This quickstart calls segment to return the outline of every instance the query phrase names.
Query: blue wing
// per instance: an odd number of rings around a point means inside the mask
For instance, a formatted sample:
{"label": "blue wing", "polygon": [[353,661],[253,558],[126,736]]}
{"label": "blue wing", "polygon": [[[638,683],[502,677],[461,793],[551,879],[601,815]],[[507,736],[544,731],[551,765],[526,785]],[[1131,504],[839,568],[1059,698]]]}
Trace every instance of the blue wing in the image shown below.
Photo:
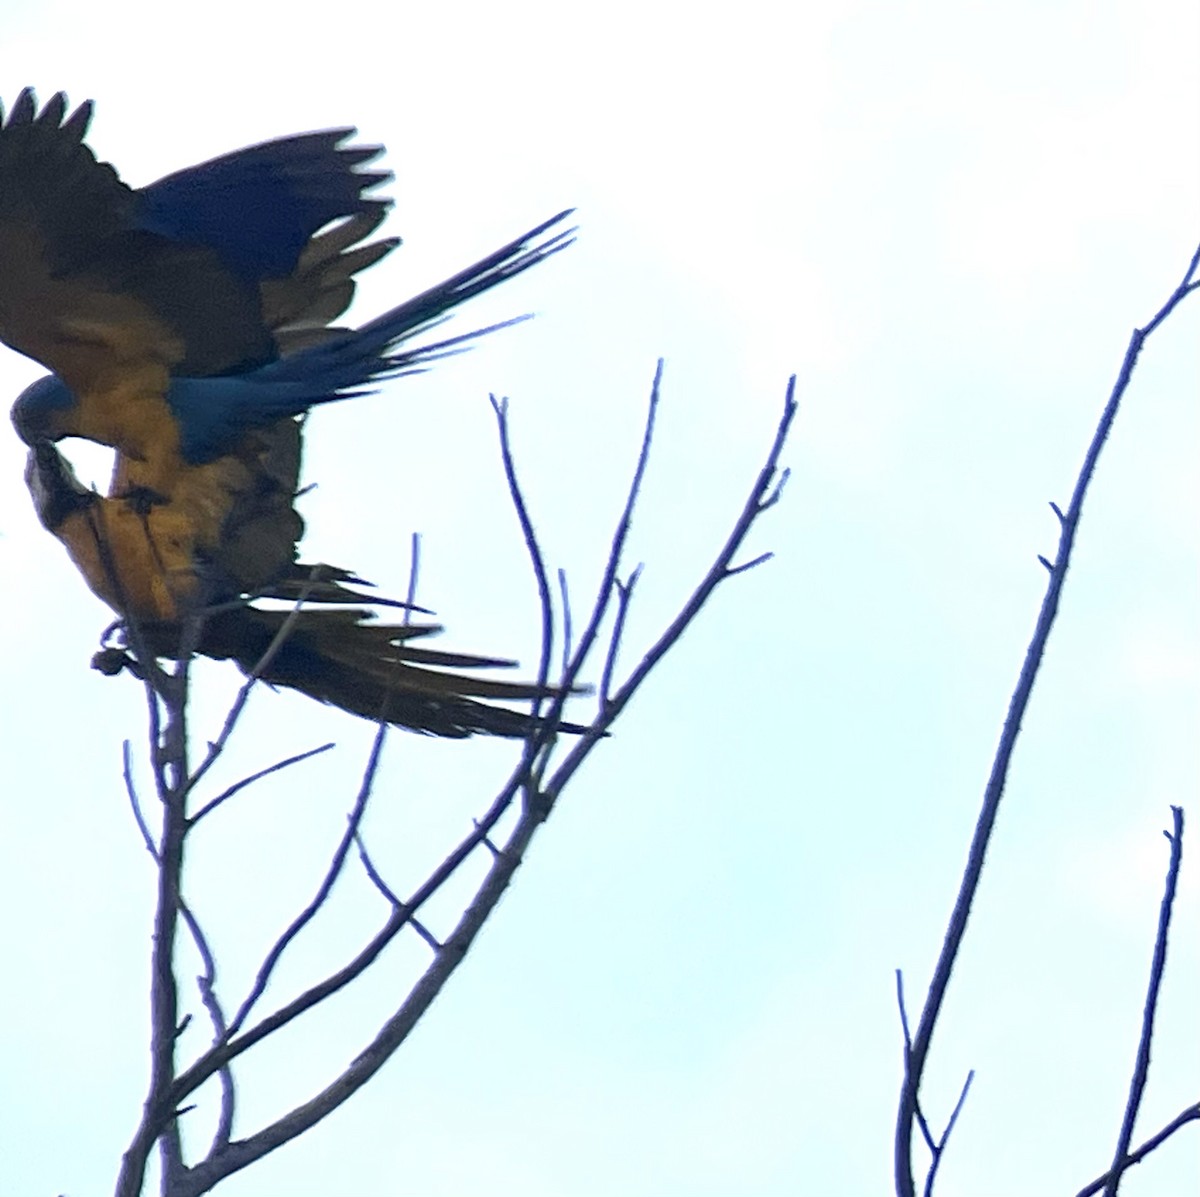
{"label": "blue wing", "polygon": [[378,156],[378,148],[345,146],[353,131],[344,129],[294,136],[256,146],[178,172],[136,192],[83,144],[93,109],[87,102],[68,116],[66,97],[59,92],[39,110],[31,89],[26,88],[5,117],[0,108],[0,339],[61,375],[75,394],[83,396],[133,361],[150,359],[191,377],[249,369],[274,359],[280,351],[262,288],[295,272],[313,235],[334,219],[366,217],[372,229],[388,202],[368,193],[390,176],[358,169]]}
{"label": "blue wing", "polygon": [[175,240],[212,247],[228,268],[251,283],[291,275],[310,238],[325,225],[343,216],[385,211],[391,202],[365,193],[393,178],[389,171],[362,172],[358,169],[384,152],[380,146],[348,147],[343,144],[357,133],[352,127],[292,136],[249,147],[166,176],[137,192],[133,219],[138,228]]}

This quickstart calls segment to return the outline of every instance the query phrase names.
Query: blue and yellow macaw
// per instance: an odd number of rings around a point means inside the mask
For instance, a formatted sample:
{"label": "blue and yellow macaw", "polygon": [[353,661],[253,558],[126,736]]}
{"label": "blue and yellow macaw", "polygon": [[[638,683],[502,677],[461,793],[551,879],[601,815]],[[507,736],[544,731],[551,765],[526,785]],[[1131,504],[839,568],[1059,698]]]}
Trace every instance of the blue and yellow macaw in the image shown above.
{"label": "blue and yellow macaw", "polygon": [[[364,194],[390,176],[358,170],[380,151],[342,146],[353,130],[301,135],[230,154],[133,192],[83,146],[90,105],[65,118],[66,101],[58,95],[39,112],[27,90],[0,127],[0,337],[57,371],[28,388],[13,407],[14,424],[31,447],[27,477],[41,521],[64,543],[93,591],[142,632],[155,654],[177,655],[185,617],[223,604],[236,606],[205,618],[200,652],[252,668],[282,622],[278,612],[237,604],[256,594],[317,603],[379,601],[345,584],[363,584],[348,571],[296,562],[303,523],[294,507],[301,451],[298,415],[318,404],[352,396],[377,379],[413,372],[481,332],[405,350],[400,345],[458,305],[570,243],[570,233],[550,233],[566,212],[353,333],[327,327],[351,301],[355,274],[398,244],[394,239],[361,244],[380,225],[387,202]],[[527,734],[529,718],[473,699],[547,697],[554,690],[422,671],[413,662],[468,668],[509,663],[411,648],[406,641],[437,629],[368,624],[359,609],[305,611],[267,678],[357,713],[444,735]],[[51,442],[67,435],[86,436],[119,449],[109,497],[82,488]]]}
{"label": "blue and yellow macaw", "polygon": [[[369,608],[323,605],[362,602],[378,605],[381,601],[344,584],[364,584],[346,570],[294,564],[294,542],[285,545],[292,569],[262,588],[262,596],[318,604],[300,610],[290,631],[264,668],[261,663],[291,612],[259,607],[248,601],[237,575],[247,559],[284,548],[288,524],[277,504],[246,495],[232,522],[237,531],[214,561],[190,557],[190,528],[169,503],[139,511],[125,499],[105,497],[83,486],[53,444],[45,440],[29,450],[26,479],[43,525],[60,539],[97,594],[127,619],[134,618],[143,644],[153,656],[178,657],[184,633],[179,611],[158,618],[162,596],[172,597],[180,579],[203,585],[211,608],[200,623],[193,650],[217,660],[230,659],[268,684],[289,687],[356,715],[429,734],[462,739],[476,733],[522,738],[541,727],[541,721],[488,700],[517,701],[556,697],[555,687],[467,676],[455,671],[514,666],[512,661],[429,649],[412,643],[442,630],[438,625],[375,623]],[[111,674],[133,663],[115,646],[97,654],[96,667]],[[273,434],[295,431],[298,462],[298,426],[290,420],[276,426]],[[586,728],[561,721],[556,730],[580,733]],[[288,445],[277,445],[279,462],[286,471]],[[160,579],[162,586],[147,585],[147,579]]]}

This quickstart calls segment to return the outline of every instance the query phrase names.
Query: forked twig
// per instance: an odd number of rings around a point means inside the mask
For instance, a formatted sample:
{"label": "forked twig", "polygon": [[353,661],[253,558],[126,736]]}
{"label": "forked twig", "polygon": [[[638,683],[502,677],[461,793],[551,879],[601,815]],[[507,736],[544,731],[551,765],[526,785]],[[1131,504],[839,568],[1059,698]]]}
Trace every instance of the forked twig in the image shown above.
{"label": "forked twig", "polygon": [[1066,514],[1054,506],[1061,526],[1058,550],[1054,562],[1048,564],[1048,586],[1010,703],[975,827],[963,876],[908,1058],[898,1106],[894,1145],[894,1176],[898,1197],[915,1197],[911,1152],[918,1093],[934,1030],[964,935],[1006,782],[1010,762],[1058,608],[1085,499],[1103,446],[1110,432],[1145,341],[1198,284],[1193,280],[1200,262],[1200,248],[1196,249],[1182,282],[1146,326],[1133,332],[1120,371],[1086,454]]}
{"label": "forked twig", "polygon": [[356,800],[348,818],[346,828],[314,897],[279,937],[268,953],[258,971],[250,991],[236,1012],[222,1041],[222,1045],[239,1031],[264,992],[275,969],[287,948],[322,907],[341,873],[351,846],[354,842],[372,792],[388,728],[388,724],[380,722]]}
{"label": "forked twig", "polygon": [[[404,926],[415,924],[417,913],[473,852],[486,847],[490,864],[483,881],[449,937],[441,944],[427,934],[435,958],[396,1012],[348,1068],[325,1089],[283,1117],[241,1141],[230,1142],[188,1172],[188,1192],[200,1192],[300,1134],[337,1108],[370,1078],[401,1043],[458,965],[510,880],[549,807],[526,800],[511,831],[500,845],[491,839],[496,826],[520,790],[538,795],[564,693],[560,693],[525,743],[520,764],[482,818],[406,902],[385,885],[364,851],[364,865],[393,908],[381,931],[347,964],[253,1026],[243,1025],[250,1003],[244,1003],[225,1042],[205,1053],[175,1081],[170,1097],[177,1105],[238,1056],[354,980],[368,968]],[[687,619],[677,620],[651,651],[660,659],[716,586],[731,574],[730,563],[757,516],[774,500],[768,494],[794,410],[793,379],[767,467],[762,471],[735,531],[715,561],[707,579],[689,601]],[[544,622],[540,678],[545,683],[551,658],[554,621],[548,577],[516,479],[507,435],[505,407],[496,403],[506,473],[537,576],[548,584],[539,587]],[[595,643],[599,626],[613,594],[622,549],[632,514],[632,498],[621,517],[606,570],[607,582],[570,662],[563,691]],[[596,722],[609,724],[652,667],[645,661],[623,685]],[[645,469],[649,439],[649,427],[630,494],[636,498]],[[579,742],[596,743],[604,731],[595,724]],[[652,427],[661,373],[660,363],[648,425]],[[546,791],[556,793],[562,782],[552,782]],[[575,754],[573,768],[584,758]]]}
{"label": "forked twig", "polygon": [[[1125,1156],[1121,1165],[1122,1172],[1139,1163],[1180,1130],[1191,1123],[1200,1123],[1200,1100],[1186,1108],[1163,1128]],[[1103,1191],[1109,1180],[1111,1173],[1107,1172],[1084,1187],[1077,1193],[1075,1197],[1093,1197]]]}
{"label": "forked twig", "polygon": [[[958,1099],[941,1135],[935,1138],[918,1099],[916,1106],[915,1117],[923,1138],[931,1154],[931,1165],[927,1174],[925,1188],[925,1197],[931,1197],[937,1173],[944,1156],[946,1146],[966,1100],[975,1075],[974,1070],[969,1070]],[[896,969],[897,1001],[903,1035],[905,1065],[907,1069],[912,1046],[912,1039],[904,994],[902,970]]]}

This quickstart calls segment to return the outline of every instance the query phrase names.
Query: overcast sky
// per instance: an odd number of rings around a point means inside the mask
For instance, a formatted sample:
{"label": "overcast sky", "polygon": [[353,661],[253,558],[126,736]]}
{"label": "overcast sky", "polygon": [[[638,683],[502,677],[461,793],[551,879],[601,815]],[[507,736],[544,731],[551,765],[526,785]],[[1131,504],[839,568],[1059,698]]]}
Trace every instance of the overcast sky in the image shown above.
{"label": "overcast sky", "polygon": [[[800,375],[789,489],[751,544],[776,560],[724,587],[562,800],[469,960],[384,1074],[331,1120],[226,1185],[228,1196],[765,1197],[887,1193],[901,1052],[892,970],[903,967],[914,1012],[940,943],[996,739],[1056,548],[1057,520],[1134,325],[1146,322],[1177,283],[1200,236],[1200,17],[1193,3],[1061,2],[687,6],[651,0],[584,9],[535,2],[313,6],[8,0],[3,17],[6,103],[26,84],[97,104],[90,142],[132,185],[265,137],[345,123],[387,147],[401,248],[364,279],[354,313],[362,321],[567,205],[578,207],[579,244],[479,305],[461,324],[535,310],[538,318],[383,394],[317,413],[308,428],[305,556],[352,567],[391,591],[404,589],[409,533],[424,534],[421,594],[447,624],[446,646],[536,661],[538,611],[495,450],[488,391],[511,397],[515,448],[545,549],[581,597],[593,588],[632,465],[656,357],[667,358],[659,441],[631,552],[647,566],[629,628],[627,665],[671,616],[727,533],[772,436],[789,373]],[[1029,714],[964,953],[936,1036],[924,1100],[941,1122],[970,1067],[977,1077],[940,1178],[940,1194],[1072,1193],[1106,1168],[1121,1121],[1162,887],[1172,802],[1192,820],[1140,1141],[1197,1098],[1200,599],[1197,484],[1200,302],[1193,299],[1149,343],[1088,501],[1062,614]],[[148,951],[154,879],[121,790],[120,742],[146,743],[140,688],[86,668],[107,613],[32,515],[16,435],[0,436],[0,570],[4,576],[6,795],[0,809],[1,1188],[8,1197],[109,1192],[144,1094]],[[265,948],[312,891],[353,799],[373,728],[299,697],[261,693],[213,786],[331,738],[338,750],[231,805],[195,836],[187,890],[213,938],[230,997],[242,994]],[[512,758],[507,747],[393,735],[366,830],[378,862],[398,890],[468,828]],[[359,1051],[423,952],[414,937],[364,990],[263,1051],[242,1071],[241,1135],[308,1097]],[[276,1003],[363,940],[383,916],[381,901],[357,878],[267,995]],[[1200,1170],[1193,1133],[1132,1173],[1122,1191],[1164,1197],[1194,1193]],[[200,669],[193,704],[198,737],[213,735],[238,677],[231,666]],[[41,368],[4,350],[0,390],[14,397]],[[102,460],[77,456],[88,480],[105,481]]]}

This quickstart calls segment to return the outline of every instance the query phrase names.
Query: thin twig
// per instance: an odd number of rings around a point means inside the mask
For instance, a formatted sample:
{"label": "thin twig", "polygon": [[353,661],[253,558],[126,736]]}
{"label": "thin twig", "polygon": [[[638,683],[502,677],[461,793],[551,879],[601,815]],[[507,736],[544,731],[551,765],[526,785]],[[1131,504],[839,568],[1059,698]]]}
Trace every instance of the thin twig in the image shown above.
{"label": "thin twig", "polygon": [[247,676],[227,714],[221,730],[216,740],[209,743],[208,751],[200,765],[188,778],[185,793],[193,792],[221,754],[239,721],[251,693],[266,670],[270,667],[294,628],[312,587],[319,581],[319,567],[314,567],[289,612],[261,657]]}
{"label": "thin twig", "polygon": [[[497,400],[493,394],[489,398],[496,416],[503,469],[531,562],[537,588],[541,613],[541,651],[536,681],[539,688],[545,687],[548,681],[554,634],[553,609],[546,566],[518,480],[511,446],[507,399]],[[538,710],[538,700],[534,699],[534,715]]]}
{"label": "thin twig", "polygon": [[[712,566],[680,611],[609,701],[589,731],[571,747],[546,784],[546,791],[552,798],[559,793],[583,762],[599,739],[613,723],[656,665],[678,640],[720,584],[730,578],[729,565],[758,519],[778,498],[778,463],[797,411],[795,392],[796,377],[792,375],[786,390],[783,409],[769,452],[732,531],[715,558]],[[587,641],[581,637],[580,652]]]}
{"label": "thin twig", "polygon": [[582,667],[583,662],[596,642],[600,625],[607,613],[621,568],[626,544],[632,526],[634,510],[640,497],[649,462],[661,398],[661,389],[665,363],[663,359],[658,359],[649,398],[641,445],[623,509],[615,527],[606,564],[588,622],[580,638],[573,665],[574,672],[569,672],[565,680],[569,683]]}
{"label": "thin twig", "polygon": [[[563,710],[568,696],[598,640],[599,629],[611,603],[635,509],[647,470],[661,396],[664,360],[658,359],[652,384],[638,457],[623,509],[615,528],[604,570],[587,623],[560,681],[560,692],[543,715],[544,725],[531,734],[514,775],[516,788],[528,784],[536,760],[553,737],[553,729]],[[518,514],[535,578],[541,570],[541,555],[509,455],[505,467],[511,497]],[[542,605],[544,661],[548,661],[547,636],[551,634],[552,614],[547,591],[539,583]],[[598,723],[576,743],[576,751],[599,740],[605,733]],[[553,803],[555,792],[538,789],[539,801],[545,817]],[[507,410],[497,412],[501,423],[502,445],[506,438]]]}
{"label": "thin twig", "polygon": [[[1200,1100],[1185,1109],[1158,1132],[1125,1157],[1121,1164],[1122,1172],[1139,1163],[1180,1130],[1191,1123],[1200,1123]],[[1093,1197],[1102,1192],[1109,1180],[1111,1173],[1106,1173],[1083,1187],[1075,1197]]]}
{"label": "thin twig", "polygon": [[599,690],[599,704],[601,712],[606,710],[610,702],[611,689],[628,613],[634,590],[644,568],[640,562],[624,583],[619,578],[614,581],[614,587],[617,594],[617,611],[604,662]]}
{"label": "thin twig", "polygon": [[[539,662],[535,684],[540,692],[547,686],[553,649],[555,620],[546,566],[517,475],[511,443],[507,400],[497,401],[494,395],[490,397],[496,417],[502,464],[513,507],[518,519],[538,594],[541,628]],[[557,726],[576,675],[568,658],[556,697],[551,700],[548,711],[543,711],[540,694],[531,701],[530,729],[522,747],[521,756],[502,798],[497,800],[505,808],[518,791],[522,794],[526,808],[536,808],[543,819],[550,811],[540,785],[546,762],[555,744]]]}
{"label": "thin twig", "polygon": [[972,1069],[968,1073],[960,1093],[942,1134],[932,1149],[932,1158],[925,1185],[925,1197],[932,1197],[938,1170],[945,1154],[945,1148],[967,1098],[976,1073]]}
{"label": "thin twig", "polygon": [[123,772],[124,782],[134,818],[146,848],[157,866],[159,862],[158,850],[152,834],[141,807],[132,773],[131,746],[129,739],[123,742]]}
{"label": "thin twig", "polygon": [[[904,1062],[907,1069],[912,1040],[903,987],[903,972],[898,967],[895,971],[896,978],[897,1000],[904,1044]],[[924,1113],[918,1102],[916,1113],[917,1123],[931,1155],[935,1155],[937,1150],[936,1142]]]}
{"label": "thin twig", "polygon": [[487,876],[446,942],[395,1014],[384,1023],[375,1037],[328,1087],[284,1116],[244,1140],[233,1142],[218,1156],[195,1167],[188,1178],[194,1192],[202,1192],[297,1137],[334,1111],[371,1079],[398,1048],[465,957],[469,947],[507,887],[541,821],[536,811],[523,810],[501,854],[493,857]]}
{"label": "thin twig", "polygon": [[336,746],[334,742],[326,742],[325,744],[279,761],[263,769],[240,780],[215,797],[189,818],[189,828],[194,826],[203,818],[242,790],[272,774],[299,763],[303,762],[332,749]]}
{"label": "thin twig", "polygon": [[[202,963],[203,971],[196,979],[200,997],[213,1028],[213,1042],[220,1042],[228,1032],[222,1004],[216,989],[217,971],[215,958],[206,935],[188,904],[180,900],[180,913],[191,934]],[[232,1069],[228,1065],[218,1072],[221,1096],[218,1118],[209,1154],[230,1140],[235,1113],[236,1095]]]}
{"label": "thin twig", "polygon": [[573,637],[572,614],[566,570],[559,568],[557,572],[560,596],[560,600],[563,616],[563,644],[561,666],[562,673],[565,675],[570,665],[571,656],[573,651]]}
{"label": "thin twig", "polygon": [[406,604],[402,622],[406,626],[410,624],[412,611],[417,610],[415,599],[418,581],[420,560],[420,550],[421,542],[419,533],[413,532],[410,538],[410,554],[409,577],[406,599]]}
{"label": "thin twig", "polygon": [[387,884],[371,858],[360,831],[356,831],[354,838],[361,862],[370,881],[392,906],[395,910],[408,914],[408,922],[411,927],[435,953],[443,946],[422,923],[405,910],[405,905]]}
{"label": "thin twig", "polygon": [[1004,723],[969,850],[968,859],[913,1042],[909,1068],[905,1072],[898,1106],[894,1145],[894,1178],[898,1197],[915,1197],[912,1163],[912,1132],[918,1093],[933,1034],[964,935],[1005,786],[1012,755],[1058,609],[1084,501],[1102,449],[1112,427],[1145,340],[1193,288],[1191,280],[1200,262],[1200,247],[1192,257],[1185,279],[1145,328],[1134,330],[1116,381],[1085,456],[1065,517],[1060,515],[1061,529],[1057,555],[1050,569],[1049,582]]}
{"label": "thin twig", "polygon": [[[926,1177],[925,1197],[932,1197],[935,1180],[949,1139],[963,1107],[975,1075],[974,1070],[970,1070],[966,1078],[958,1099],[953,1109],[942,1134],[935,1140],[925,1114],[918,1099],[915,1109],[916,1121],[931,1156],[931,1164]],[[912,1044],[912,1038],[904,994],[902,969],[895,969],[897,1002],[901,1022],[904,1045],[904,1067],[908,1070]]]}
{"label": "thin twig", "polygon": [[345,987],[366,971],[423,906],[441,889],[470,855],[482,844],[510,806],[521,779],[514,775],[473,829],[441,863],[411,897],[394,912],[370,941],[341,969],[318,982],[251,1028],[230,1037],[225,1043],[204,1054],[177,1078],[174,1096],[177,1103],[181,1102],[214,1074],[218,1068],[231,1061]]}
{"label": "thin twig", "polygon": [[1151,1044],[1161,985],[1165,967],[1170,923],[1181,865],[1184,820],[1182,807],[1172,806],[1173,833],[1165,833],[1171,847],[1164,895],[1161,903],[1149,984],[1143,1012],[1142,1024],[1133,1077],[1108,1181],[1104,1191],[1105,1197],[1116,1197],[1127,1157],[1137,1116],[1148,1078]]}
{"label": "thin twig", "polygon": [[314,897],[279,937],[268,953],[259,969],[249,994],[238,1009],[223,1039],[224,1044],[240,1030],[255,1005],[264,992],[276,966],[289,945],[312,919],[325,903],[344,866],[346,858],[364,814],[371,794],[388,728],[386,723],[380,722],[355,803],[348,818],[346,829]]}
{"label": "thin twig", "polygon": [[367,850],[361,832],[355,832],[355,845],[358,849],[360,860],[368,877],[376,888],[396,911],[403,911],[406,905],[387,884],[373,862]]}

